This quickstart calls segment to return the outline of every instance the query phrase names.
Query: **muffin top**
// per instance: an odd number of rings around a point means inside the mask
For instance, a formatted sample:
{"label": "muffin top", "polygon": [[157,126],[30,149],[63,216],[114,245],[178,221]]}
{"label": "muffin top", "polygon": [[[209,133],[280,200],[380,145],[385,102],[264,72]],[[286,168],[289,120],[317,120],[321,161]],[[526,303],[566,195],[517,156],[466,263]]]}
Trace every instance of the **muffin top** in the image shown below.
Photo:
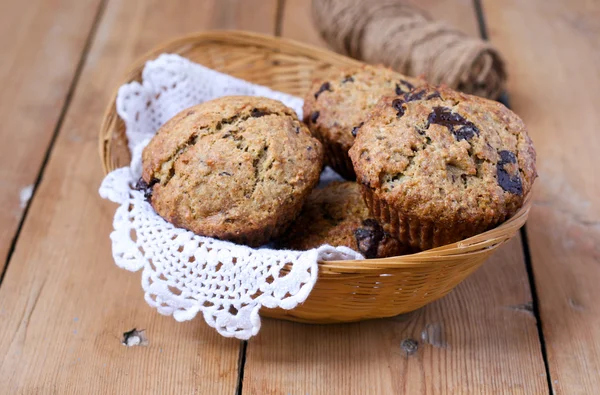
{"label": "muffin top", "polygon": [[295,112],[278,101],[260,97],[230,96],[209,101],[182,111],[162,126],[143,152],[143,180],[150,191],[148,195],[152,205],[159,215],[175,225],[203,235],[254,245],[263,244],[269,236],[274,236],[295,218],[307,196],[318,181],[322,165],[322,149],[320,144],[297,118]]}
{"label": "muffin top", "polygon": [[304,119],[313,133],[323,141],[337,142],[346,151],[352,146],[356,132],[371,110],[382,96],[400,95],[425,82],[405,76],[381,66],[364,65],[343,70],[335,69],[323,79],[315,79],[305,99],[303,109]]}
{"label": "muffin top", "polygon": [[474,223],[483,217],[506,219],[520,208],[536,177],[535,162],[536,154],[524,124],[519,117],[500,103],[457,92],[445,87],[423,86],[400,96],[383,98],[361,128],[350,152],[358,182],[404,216],[433,221],[441,226],[467,222]]}
{"label": "muffin top", "polygon": [[399,255],[407,252],[398,241],[385,232],[375,219],[371,217],[360,193],[358,184],[351,182],[334,182],[321,189],[314,190],[309,197],[300,215],[279,243],[280,247],[298,250],[307,250],[326,244],[334,246],[345,246],[361,253],[367,258],[379,258]]}

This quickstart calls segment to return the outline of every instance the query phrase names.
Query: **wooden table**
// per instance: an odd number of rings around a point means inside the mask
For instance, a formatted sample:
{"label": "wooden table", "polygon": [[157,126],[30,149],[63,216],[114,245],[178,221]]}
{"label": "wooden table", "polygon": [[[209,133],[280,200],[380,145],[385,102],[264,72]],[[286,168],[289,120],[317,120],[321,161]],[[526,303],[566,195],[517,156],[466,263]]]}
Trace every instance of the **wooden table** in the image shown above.
{"label": "wooden table", "polygon": [[[534,203],[525,232],[506,246],[448,296],[409,315],[347,325],[313,326],[265,319],[260,335],[248,342],[222,338],[200,319],[181,324],[160,315],[144,303],[139,274],[120,270],[112,262],[109,237],[115,205],[99,198],[97,190],[103,176],[98,156],[97,133],[107,101],[131,61],[154,46],[181,34],[210,29],[242,29],[284,36],[324,46],[310,22],[309,0],[53,0],[0,0],[1,57],[0,66],[0,284],[0,393],[38,394],[138,394],[142,393],[189,394],[377,394],[460,393],[595,394],[600,392],[600,193],[598,169],[600,162],[600,3],[587,0],[481,0],[428,0],[419,2],[435,17],[448,20],[474,36],[486,32],[507,59],[510,76],[509,93],[512,108],[525,119],[537,147],[540,178],[536,183]],[[150,341],[148,347],[123,347],[121,334],[133,328],[144,328]],[[405,338],[418,341],[418,350],[409,356],[400,346]]]}

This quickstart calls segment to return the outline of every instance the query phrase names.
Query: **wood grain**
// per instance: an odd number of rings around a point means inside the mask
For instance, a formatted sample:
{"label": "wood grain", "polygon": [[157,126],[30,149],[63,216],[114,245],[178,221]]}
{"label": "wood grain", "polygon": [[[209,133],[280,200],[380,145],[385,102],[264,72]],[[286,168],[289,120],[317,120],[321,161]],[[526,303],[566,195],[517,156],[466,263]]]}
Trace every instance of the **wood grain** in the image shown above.
{"label": "wood grain", "polygon": [[[527,302],[530,296],[528,282],[523,273],[519,242],[516,238],[494,256],[477,272],[446,297],[415,312],[390,319],[368,321],[354,324],[321,326],[299,324],[265,319],[258,338],[249,341],[246,358],[243,389],[246,394],[440,394],[482,394],[511,393],[542,394],[547,392],[544,367],[540,352],[534,317]],[[413,340],[417,342],[417,351],[410,355],[408,344]]]}
{"label": "wood grain", "polygon": [[[172,317],[163,317],[146,305],[140,283],[140,273],[129,273],[115,267],[111,255],[109,236],[115,205],[100,199],[97,192],[102,176],[97,150],[97,134],[106,103],[133,59],[162,41],[200,29],[221,26],[274,31],[274,1],[268,8],[262,0],[244,1],[240,7],[218,1],[142,1],[110,0],[106,8],[86,61],[78,84],[37,193],[34,198],[0,291],[0,393],[112,394],[167,393],[234,394],[237,383],[240,341],[223,338],[200,319],[178,324]],[[149,340],[149,346],[127,347],[121,345],[122,334],[134,328],[145,329]],[[242,9],[255,10],[253,16],[241,13]]]}
{"label": "wood grain", "polygon": [[[460,285],[448,296],[413,313],[395,318],[346,325],[312,326],[265,319],[260,335],[248,343],[243,388],[245,393],[276,394],[321,394],[404,393],[408,394],[469,393],[516,393],[539,394],[548,392],[545,369],[534,315],[532,311],[531,296],[520,238],[516,238],[498,252],[477,272]],[[448,20],[467,32],[477,36],[478,30],[471,1],[446,2],[432,0],[419,3],[435,17]],[[314,44],[319,44],[318,34],[313,30],[305,1],[287,0],[284,15],[283,35],[295,38],[305,37]]]}
{"label": "wood grain", "polygon": [[327,47],[326,42],[320,37],[319,33],[312,24],[311,15],[311,0],[282,0],[282,6],[283,8],[281,26],[281,36],[310,44],[316,46],[323,47]]}
{"label": "wood grain", "polygon": [[27,204],[27,191],[33,188],[63,108],[82,53],[100,4],[100,0],[83,0],[79,1],[61,0],[50,2],[43,0],[24,1],[16,0],[4,0],[0,7],[0,47],[3,51],[0,66],[0,117],[2,124],[0,135],[0,221],[0,274],[6,263],[8,253]]}
{"label": "wood grain", "polygon": [[534,1],[483,2],[490,33],[490,38],[505,54],[509,68],[511,103],[515,111],[524,118],[537,148],[539,176],[527,230],[546,346],[552,386],[556,394],[596,394],[600,385],[600,290],[600,178],[597,174],[600,142],[598,104],[600,100],[600,13],[600,3],[588,1]]}

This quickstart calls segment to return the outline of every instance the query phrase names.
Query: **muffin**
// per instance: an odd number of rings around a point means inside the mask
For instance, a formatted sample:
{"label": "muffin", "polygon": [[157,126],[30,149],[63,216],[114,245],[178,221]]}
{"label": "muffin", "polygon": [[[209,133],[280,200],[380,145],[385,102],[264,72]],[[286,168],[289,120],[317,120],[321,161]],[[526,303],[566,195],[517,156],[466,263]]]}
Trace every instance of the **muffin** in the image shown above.
{"label": "muffin", "polygon": [[143,173],[140,188],[144,190],[149,201],[159,215],[176,226],[190,230],[197,234],[254,246],[258,246],[279,235],[299,213],[304,202],[318,181],[322,163],[322,146],[298,119],[294,111],[277,101],[261,97],[229,96],[206,102],[182,111],[160,128],[143,152]]}
{"label": "muffin", "polygon": [[425,86],[399,96],[383,98],[361,128],[350,154],[363,195],[372,215],[403,243],[419,249],[427,249],[458,241],[494,227],[513,215],[521,207],[537,176],[535,166],[535,151],[522,120],[500,103],[457,92],[445,87]]}
{"label": "muffin", "polygon": [[307,250],[326,244],[334,246],[345,246],[361,253],[367,258],[379,258],[400,255],[407,252],[399,242],[382,229],[378,222],[371,217],[362,197],[358,184],[351,182],[334,182],[321,189],[314,190],[308,199],[298,219],[291,225],[286,234],[278,243],[278,247],[297,250]]}
{"label": "muffin", "polygon": [[316,79],[305,98],[303,107],[304,121],[309,127],[314,136],[322,142],[325,154],[325,162],[346,179],[355,180],[355,173],[348,155],[348,151],[352,145],[356,134],[366,117],[381,97],[402,94],[424,83],[420,80],[404,76],[384,67],[365,65],[345,70],[335,70],[323,79]]}

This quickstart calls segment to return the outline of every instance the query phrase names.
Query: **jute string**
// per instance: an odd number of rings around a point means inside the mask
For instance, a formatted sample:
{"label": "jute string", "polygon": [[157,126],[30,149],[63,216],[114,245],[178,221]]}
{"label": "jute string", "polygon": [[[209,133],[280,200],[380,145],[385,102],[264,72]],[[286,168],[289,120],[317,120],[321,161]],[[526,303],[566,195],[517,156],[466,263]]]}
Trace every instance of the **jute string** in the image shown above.
{"label": "jute string", "polygon": [[371,63],[385,65],[403,74],[414,76],[424,76],[430,83],[437,84],[443,83],[454,89],[489,98],[497,98],[504,88],[506,79],[504,63],[500,54],[491,44],[483,40],[468,36],[444,22],[432,20],[426,13],[398,0],[313,0],[312,7],[313,19],[323,38],[338,52]]}

